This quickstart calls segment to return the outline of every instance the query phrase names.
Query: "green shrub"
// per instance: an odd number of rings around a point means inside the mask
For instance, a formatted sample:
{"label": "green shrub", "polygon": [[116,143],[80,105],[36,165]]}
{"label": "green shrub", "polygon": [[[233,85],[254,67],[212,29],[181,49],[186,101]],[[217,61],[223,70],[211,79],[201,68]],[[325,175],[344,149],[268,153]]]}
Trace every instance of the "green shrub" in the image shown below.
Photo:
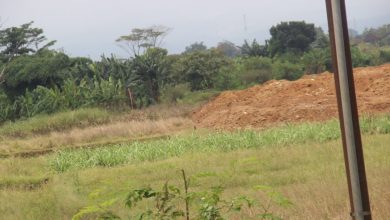
{"label": "green shrub", "polygon": [[298,79],[302,76],[304,71],[303,70],[302,66],[299,64],[292,63],[288,62],[285,62],[275,61],[272,68],[273,72],[273,77],[276,79],[281,79],[294,80]]}
{"label": "green shrub", "polygon": [[331,62],[332,62],[329,49],[312,49],[304,54],[302,57],[302,63],[304,67],[304,70],[306,74],[315,74],[324,72],[326,70],[330,70],[331,66]]}
{"label": "green shrub", "polygon": [[234,66],[230,66],[232,67],[221,68],[221,69],[217,75],[215,76],[213,80],[215,85],[215,88],[222,91],[225,90],[235,89],[239,88],[242,84],[240,81],[239,77],[239,73]]}
{"label": "green shrub", "polygon": [[59,86],[67,75],[67,69],[70,63],[67,55],[63,53],[47,50],[45,50],[33,55],[25,55],[19,56],[11,61],[7,67],[7,71],[5,71],[5,80],[4,87],[9,96],[18,96],[23,94],[26,89],[32,91],[38,86],[42,86],[52,88],[55,86]]}
{"label": "green shrub", "polygon": [[10,101],[6,95],[1,89],[0,92],[0,123],[5,121],[8,120],[13,117],[13,113],[14,111],[12,103]]}
{"label": "green shrub", "polygon": [[93,84],[89,84],[85,81],[81,80],[78,85],[71,80],[66,80],[61,91],[58,87],[48,88],[41,86],[37,86],[37,88],[31,91],[27,90],[24,95],[18,96],[11,107],[7,104],[5,95],[0,95],[0,99],[4,100],[4,104],[0,106],[0,111],[4,112],[2,120],[24,118],[29,118],[39,114],[49,114],[69,109],[75,109],[81,107],[90,107],[99,106],[107,108],[115,108],[126,105],[127,98],[125,94],[125,91],[120,81],[113,80],[110,76],[107,80],[101,79],[100,81],[95,80]]}
{"label": "green shrub", "polygon": [[[194,191],[191,184],[196,180],[196,176],[187,178],[184,170],[181,170],[183,182],[182,187],[168,184],[167,180],[161,190],[154,189],[149,186],[133,190],[128,193],[125,199],[125,205],[131,210],[126,218],[133,219],[154,219],[158,220],[175,219],[221,220],[226,219],[233,213],[239,214],[244,209],[255,215],[260,219],[283,219],[273,212],[273,206],[287,208],[293,204],[284,196],[270,187],[260,185],[253,188],[264,195],[265,201],[261,202],[243,195],[227,200],[222,198],[222,194],[225,189],[221,186],[213,186],[209,189],[204,191]],[[83,219],[87,217],[93,217],[101,219],[122,219],[110,209],[119,198],[115,198],[103,202],[99,202],[99,204],[88,206],[83,208],[73,216],[72,220],[76,220]],[[151,206],[148,205],[141,210],[135,210],[140,203],[149,204],[154,204]]]}
{"label": "green shrub", "polygon": [[242,68],[243,66],[242,71],[240,74],[240,78],[243,83],[248,85],[250,84],[263,83],[273,78],[272,69],[272,61],[270,58],[260,57],[250,57],[243,59],[241,62]]}
{"label": "green shrub", "polygon": [[186,94],[191,93],[190,88],[188,84],[179,84],[177,85],[171,86],[167,86],[163,89],[162,94],[162,98],[161,98],[163,103],[167,103],[172,104],[176,103],[180,100],[184,98]]}
{"label": "green shrub", "polygon": [[216,50],[209,50],[205,51],[198,51],[183,55],[178,61],[175,66],[176,75],[181,77],[182,82],[189,83],[192,91],[198,90],[211,89],[215,88],[214,76],[215,78],[223,67],[230,65],[230,60],[222,54]]}
{"label": "green shrub", "polygon": [[379,58],[381,63],[385,63],[390,62],[390,50],[380,50]]}
{"label": "green shrub", "polygon": [[103,79],[99,81],[95,80],[93,85],[91,87],[89,93],[90,91],[89,97],[86,97],[86,105],[89,106],[98,106],[100,105],[105,107],[116,106],[120,105],[121,103],[125,103],[126,97],[124,93],[125,90],[124,90],[123,86],[120,81],[117,81],[110,77],[109,76],[108,80],[103,80]]}
{"label": "green shrub", "polygon": [[352,63],[353,67],[362,67],[366,66],[373,65],[374,56],[371,54],[362,52],[360,48],[356,46],[352,46],[354,47],[351,47],[351,53]]}
{"label": "green shrub", "polygon": [[48,114],[53,113],[65,108],[63,100],[63,96],[61,94],[60,90],[57,88],[50,89],[42,86],[39,86],[31,92],[27,90],[23,96],[20,96],[15,100],[14,105],[15,115],[19,118],[26,118],[34,116],[38,114],[44,113]]}
{"label": "green shrub", "polygon": [[87,100],[90,96],[90,90],[87,86],[87,82],[83,79],[77,84],[75,80],[71,79],[66,79],[62,87],[62,94],[64,101],[64,105],[71,109],[75,109],[85,105],[85,104]]}

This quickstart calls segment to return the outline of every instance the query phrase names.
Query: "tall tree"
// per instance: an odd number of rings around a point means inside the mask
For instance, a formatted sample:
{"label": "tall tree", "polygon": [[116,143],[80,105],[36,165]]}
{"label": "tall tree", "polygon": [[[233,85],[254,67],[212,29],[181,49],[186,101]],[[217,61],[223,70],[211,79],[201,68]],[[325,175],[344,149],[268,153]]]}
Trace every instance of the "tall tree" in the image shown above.
{"label": "tall tree", "polygon": [[307,24],[303,21],[292,21],[288,22],[282,22],[275,26],[271,27],[270,31],[271,37],[269,41],[269,50],[272,56],[279,54],[282,54],[287,52],[298,53],[302,53],[310,49],[310,44],[315,41],[316,37],[316,33],[314,24]]}
{"label": "tall tree", "polygon": [[23,24],[19,27],[12,27],[0,30],[0,60],[4,63],[0,73],[0,83],[4,83],[4,78],[7,65],[13,58],[26,54],[32,54],[43,50],[53,45],[56,41],[52,41],[46,42],[47,38],[43,34],[43,30],[40,28],[35,28],[31,27],[34,21],[28,22],[30,23]]}
{"label": "tall tree", "polygon": [[130,34],[121,36],[115,42],[121,43],[118,45],[131,55],[137,56],[147,51],[149,48],[160,47],[165,37],[171,29],[164,26],[152,26],[148,28],[136,28],[132,29]]}
{"label": "tall tree", "polygon": [[56,41],[52,41],[45,43],[47,39],[43,34],[43,30],[40,28],[32,28],[33,21],[28,23],[23,24],[19,27],[12,27],[0,30],[0,53],[2,57],[8,59],[17,56],[25,54],[34,53],[53,45]]}

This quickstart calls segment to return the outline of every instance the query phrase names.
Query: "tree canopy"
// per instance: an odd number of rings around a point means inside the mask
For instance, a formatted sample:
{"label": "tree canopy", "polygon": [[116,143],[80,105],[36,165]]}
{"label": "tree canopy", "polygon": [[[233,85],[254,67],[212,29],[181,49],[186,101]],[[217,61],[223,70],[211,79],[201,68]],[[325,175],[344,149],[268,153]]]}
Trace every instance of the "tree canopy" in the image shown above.
{"label": "tree canopy", "polygon": [[160,47],[163,41],[165,36],[167,35],[170,30],[170,28],[163,26],[152,26],[148,28],[136,28],[132,29],[130,34],[121,36],[115,41],[121,44],[119,45],[130,54],[135,56],[139,55],[144,52],[149,48]]}
{"label": "tree canopy", "polygon": [[44,42],[48,40],[43,34],[43,30],[40,28],[35,28],[31,27],[34,22],[28,22],[30,23],[23,24],[19,27],[12,27],[0,30],[0,63],[4,63],[0,71],[0,84],[4,83],[5,81],[6,70],[11,60],[17,57],[27,54],[33,54],[41,51],[53,45],[56,41]]}
{"label": "tree canopy", "polygon": [[272,26],[270,30],[271,38],[269,41],[269,51],[272,56],[288,52],[298,53],[302,53],[310,49],[310,44],[315,41],[316,37],[316,32],[314,24],[308,24],[303,21],[292,21],[288,22],[282,22],[276,26]]}
{"label": "tree canopy", "polygon": [[42,45],[47,39],[43,34],[43,30],[40,28],[35,28],[31,27],[34,22],[28,22],[30,23],[23,24],[19,27],[12,27],[0,30],[0,53],[3,60],[7,60],[12,58],[18,56],[25,54],[34,53],[53,45],[56,41],[51,41]]}

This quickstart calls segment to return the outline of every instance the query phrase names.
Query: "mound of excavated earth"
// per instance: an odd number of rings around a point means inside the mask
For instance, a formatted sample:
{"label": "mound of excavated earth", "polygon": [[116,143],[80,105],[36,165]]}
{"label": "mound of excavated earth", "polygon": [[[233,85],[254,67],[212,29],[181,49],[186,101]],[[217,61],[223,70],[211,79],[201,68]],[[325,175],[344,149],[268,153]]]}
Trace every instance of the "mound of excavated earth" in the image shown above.
{"label": "mound of excavated earth", "polygon": [[[317,75],[308,75],[296,81],[275,80],[240,91],[225,91],[193,113],[193,121],[200,127],[229,129],[253,127],[255,128],[266,127],[285,122],[318,121],[322,121],[338,117],[337,106],[334,81],[332,73],[327,72]],[[354,73],[355,83],[359,113],[364,115],[365,113],[372,114],[390,112],[390,63],[376,67],[355,68]]]}

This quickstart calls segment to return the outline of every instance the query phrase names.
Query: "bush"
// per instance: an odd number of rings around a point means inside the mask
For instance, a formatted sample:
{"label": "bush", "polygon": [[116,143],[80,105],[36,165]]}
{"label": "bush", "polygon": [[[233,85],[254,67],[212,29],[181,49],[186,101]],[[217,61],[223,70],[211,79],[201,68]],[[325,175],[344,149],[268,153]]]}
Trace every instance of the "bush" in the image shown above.
{"label": "bush", "polygon": [[38,85],[51,88],[55,86],[59,86],[67,75],[66,73],[69,66],[69,57],[63,53],[51,51],[43,51],[34,55],[23,55],[12,60],[9,64],[5,73],[5,80],[4,87],[10,98],[21,95],[27,90],[25,89],[34,90]]}
{"label": "bush", "polygon": [[373,58],[372,54],[364,53],[363,53],[359,47],[355,46],[354,46],[352,47],[351,48],[351,53],[352,63],[353,67],[362,67],[366,66],[373,65],[374,56]]}
{"label": "bush", "polygon": [[189,83],[192,91],[197,90],[211,89],[215,88],[215,84],[214,79],[220,72],[222,68],[229,65],[229,59],[216,50],[209,50],[205,51],[198,51],[183,55],[178,61],[175,66],[176,75],[181,76],[182,82]]}
{"label": "bush", "polygon": [[163,89],[162,94],[162,102],[166,103],[173,104],[178,102],[178,100],[183,99],[187,93],[191,92],[188,84],[180,84],[172,86],[167,86]]}
{"label": "bush", "polygon": [[[196,181],[196,177],[187,178],[185,171],[181,169],[183,182],[182,187],[174,185],[169,185],[167,180],[160,191],[149,186],[129,191],[125,199],[125,204],[130,210],[126,218],[133,219],[154,219],[158,220],[171,219],[187,219],[210,220],[221,220],[226,219],[233,213],[239,214],[244,209],[248,210],[260,219],[283,219],[272,211],[274,206],[286,208],[292,205],[290,201],[280,193],[268,186],[258,185],[252,188],[261,193],[266,200],[261,202],[243,195],[238,196],[227,200],[223,198],[222,194],[225,189],[221,186],[216,186],[204,191],[193,191],[192,184]],[[112,199],[98,204],[85,207],[80,210],[73,216],[72,220],[77,220],[94,217],[97,219],[121,219],[120,215],[116,215],[111,209],[119,198]],[[136,208],[140,203],[144,203],[144,208],[136,210]],[[155,204],[150,206],[145,206],[145,204]]]}
{"label": "bush", "polygon": [[78,84],[70,80],[65,81],[62,90],[57,87],[51,88],[40,86],[31,91],[27,90],[24,95],[18,96],[13,104],[7,104],[6,95],[0,96],[0,100],[4,100],[0,106],[0,111],[3,112],[2,121],[9,119],[28,118],[40,114],[49,114],[68,109],[75,109],[81,107],[94,107],[99,106],[107,108],[118,107],[123,106],[127,99],[124,88],[120,82],[115,81],[110,76],[108,80],[95,80],[94,83],[90,84],[83,80]]}
{"label": "bush", "polygon": [[390,50],[380,50],[379,57],[379,59],[381,63],[385,63],[390,62]]}
{"label": "bush", "polygon": [[272,66],[272,61],[270,58],[260,57],[249,57],[241,60],[239,65],[241,65],[239,76],[239,80],[245,85],[250,85],[259,83],[263,83],[269,80],[273,79]]}
{"label": "bush", "polygon": [[89,94],[90,93],[85,80],[81,80],[79,84],[77,84],[75,80],[71,79],[67,79],[64,83],[62,87],[62,95],[64,99],[64,105],[71,109],[75,109],[85,105],[86,99],[88,98]]}
{"label": "bush", "polygon": [[5,121],[11,118],[14,111],[12,104],[6,95],[1,89],[0,91],[0,123]]}
{"label": "bush", "polygon": [[308,52],[305,53],[302,57],[302,63],[304,67],[304,70],[306,74],[315,74],[323,72],[326,70],[330,70],[332,61],[331,58],[329,49],[313,49]]}
{"label": "bush", "polygon": [[242,83],[241,82],[239,78],[239,69],[237,64],[233,64],[228,66],[221,68],[217,75],[213,77],[214,85],[215,83],[215,88],[219,90],[226,90],[239,88]]}
{"label": "bush", "polygon": [[60,110],[60,109],[64,109],[63,98],[58,88],[51,89],[41,86],[39,86],[31,92],[27,90],[23,96],[19,96],[15,101],[14,106],[15,113],[18,118],[27,118],[42,113],[53,113]]}
{"label": "bush", "polygon": [[90,92],[89,96],[86,101],[87,101],[86,105],[89,106],[102,106],[107,107],[118,106],[125,102],[126,98],[127,99],[124,93],[125,90],[124,90],[123,86],[120,81],[117,81],[110,77],[109,76],[108,80],[100,80],[100,82],[96,80],[95,80],[93,85],[90,88]]}
{"label": "bush", "polygon": [[276,61],[273,65],[272,69],[273,71],[273,75],[275,79],[280,79],[295,80],[300,78],[303,74],[303,69],[301,65],[299,64],[292,63],[288,62],[284,62]]}

